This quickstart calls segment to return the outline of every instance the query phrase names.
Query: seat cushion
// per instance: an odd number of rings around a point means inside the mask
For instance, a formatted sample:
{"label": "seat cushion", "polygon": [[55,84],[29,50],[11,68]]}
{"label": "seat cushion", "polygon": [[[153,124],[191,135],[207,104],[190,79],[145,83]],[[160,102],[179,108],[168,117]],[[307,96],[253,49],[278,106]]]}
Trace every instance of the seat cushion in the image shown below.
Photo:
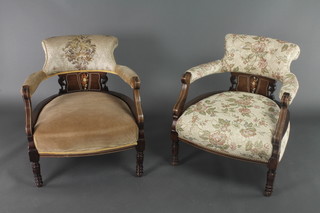
{"label": "seat cushion", "polygon": [[[280,110],[277,104],[273,101],[265,96],[243,92],[224,92],[206,98],[187,108],[178,120],[176,124],[176,130],[180,139],[185,140],[202,148],[218,153],[247,160],[267,163],[271,156],[272,150],[272,137],[274,133]],[[282,140],[280,151],[280,160],[287,144],[290,129],[289,126]]]}
{"label": "seat cushion", "polygon": [[124,148],[131,147],[137,144],[138,136],[138,127],[126,103],[112,95],[100,92],[78,92],[61,95],[55,98],[44,107],[39,116],[35,126],[34,139],[36,147],[41,155],[66,155],[91,154]]}

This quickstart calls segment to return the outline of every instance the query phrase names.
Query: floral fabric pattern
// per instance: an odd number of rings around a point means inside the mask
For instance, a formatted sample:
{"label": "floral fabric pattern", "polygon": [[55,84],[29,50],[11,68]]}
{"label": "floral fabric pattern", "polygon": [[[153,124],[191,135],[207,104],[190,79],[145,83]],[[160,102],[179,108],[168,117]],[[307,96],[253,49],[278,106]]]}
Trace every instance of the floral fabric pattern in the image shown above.
{"label": "floral fabric pattern", "polygon": [[82,35],[74,37],[67,42],[65,47],[61,50],[63,50],[68,61],[75,65],[76,70],[83,70],[87,69],[87,65],[93,60],[94,55],[96,51],[96,45],[92,43],[92,40],[87,36]]}
{"label": "floral fabric pattern", "polygon": [[281,81],[285,86],[281,90],[280,95],[282,97],[283,91],[289,92],[292,100],[294,98],[299,86],[296,78],[291,75],[290,69],[290,65],[292,61],[298,58],[300,51],[298,45],[291,43],[275,39],[265,37],[237,34],[227,34],[225,40],[225,54],[223,59],[194,67],[186,71],[192,74],[191,81],[192,82],[205,76],[212,74],[227,72],[238,72],[263,76]]}
{"label": "floral fabric pattern", "polygon": [[72,72],[80,70],[101,71],[114,71],[116,64],[113,53],[118,44],[118,41],[116,37],[104,35],[74,35],[70,36],[60,36],[49,38],[43,41],[42,44],[45,54],[46,59],[45,63],[43,67],[43,71],[47,74],[48,77],[59,74],[62,72]]}
{"label": "floral fabric pattern", "polygon": [[279,96],[280,100],[281,99],[283,94],[285,93],[289,93],[291,98],[290,103],[291,103],[293,99],[294,99],[299,87],[299,85],[298,81],[296,77],[293,73],[288,73],[282,78],[282,82],[283,84],[280,91]]}
{"label": "floral fabric pattern", "polygon": [[[176,126],[176,130],[180,138],[184,139],[204,148],[227,155],[261,162],[268,162],[272,151],[272,146],[271,142],[278,118],[280,109],[274,101],[261,95],[243,92],[224,92],[206,98],[187,108],[178,120]],[[280,151],[280,160],[285,149],[289,134],[290,128],[288,127],[287,131],[282,140]]]}
{"label": "floral fabric pattern", "polygon": [[188,70],[186,71],[190,73],[191,73],[191,83],[205,76],[212,74],[220,73],[223,72],[222,67],[222,61],[220,60],[216,60],[218,61],[215,61],[199,65]]}
{"label": "floral fabric pattern", "polygon": [[290,73],[290,69],[289,68],[292,61],[298,58],[300,51],[299,47],[295,44],[279,40],[258,36],[243,35],[233,34],[228,34],[226,37],[226,41],[225,45],[226,51],[225,55],[223,59],[223,69],[229,72],[241,72],[265,76],[273,79],[280,80],[284,77],[285,74]]}

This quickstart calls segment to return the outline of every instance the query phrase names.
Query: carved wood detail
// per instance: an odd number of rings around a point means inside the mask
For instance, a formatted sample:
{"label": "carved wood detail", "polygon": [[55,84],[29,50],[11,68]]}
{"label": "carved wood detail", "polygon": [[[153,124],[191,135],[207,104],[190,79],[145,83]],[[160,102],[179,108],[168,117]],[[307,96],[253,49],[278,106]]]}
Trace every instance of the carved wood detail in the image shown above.
{"label": "carved wood detail", "polygon": [[25,129],[28,141],[28,147],[29,159],[31,163],[34,176],[35,183],[37,187],[41,187],[43,184],[41,175],[40,170],[39,158],[39,154],[35,146],[33,139],[33,129],[34,123],[32,113],[32,105],[29,86],[23,86],[22,90],[22,94],[25,105]]}
{"label": "carved wood detail", "polygon": [[279,161],[280,153],[281,141],[287,130],[290,118],[290,113],[288,109],[289,104],[290,100],[290,96],[289,93],[284,93],[281,99],[279,118],[277,122],[275,131],[273,135],[272,142],[272,154],[268,162],[268,166],[267,181],[265,189],[265,196],[270,196],[272,193],[273,189],[273,185],[276,173],[276,171]]}
{"label": "carved wood detail", "polygon": [[176,103],[173,108],[173,119],[171,127],[171,135],[172,145],[171,149],[172,155],[172,160],[171,164],[174,165],[178,165],[179,161],[178,155],[179,151],[179,145],[178,134],[176,131],[176,122],[183,112],[189,89],[190,86],[191,74],[187,72],[181,77],[182,86],[179,97]]}
{"label": "carved wood detail", "polygon": [[87,73],[80,73],[80,79],[82,90],[86,90],[88,89],[89,79],[89,74]]}
{"label": "carved wood detail", "polygon": [[252,75],[243,73],[231,73],[230,82],[231,80],[231,86],[229,90],[232,91],[241,91],[253,93],[263,95],[273,100],[274,98],[273,92],[275,91],[276,83],[275,79],[271,79],[266,77],[256,75]]}
{"label": "carved wood detail", "polygon": [[106,73],[98,72],[75,72],[77,73],[73,73],[63,74],[59,75],[58,83],[59,83],[61,88],[60,89],[59,93],[61,94],[70,92],[85,91],[108,91],[107,83],[108,79]]}

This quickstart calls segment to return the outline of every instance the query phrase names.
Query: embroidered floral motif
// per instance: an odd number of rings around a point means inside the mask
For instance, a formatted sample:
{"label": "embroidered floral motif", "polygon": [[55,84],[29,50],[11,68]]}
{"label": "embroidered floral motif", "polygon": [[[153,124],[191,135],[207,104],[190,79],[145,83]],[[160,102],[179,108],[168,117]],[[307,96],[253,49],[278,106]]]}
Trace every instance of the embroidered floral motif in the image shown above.
{"label": "embroidered floral motif", "polygon": [[[242,92],[226,92],[211,96],[200,101],[186,109],[186,110],[178,120],[176,126],[179,137],[195,143],[196,144],[215,151],[230,155],[263,162],[267,162],[271,156],[272,146],[271,142],[279,114],[279,108],[275,102],[265,97],[260,95]],[[281,153],[281,157],[288,139],[289,127],[282,141]]]}
{"label": "embroidered floral motif", "polygon": [[68,60],[70,62],[75,65],[75,68],[79,70],[83,70],[87,69],[87,65],[93,60],[94,55],[96,51],[96,45],[91,43],[91,39],[88,38],[88,36],[80,35],[82,36],[77,36],[66,43],[65,47],[63,49],[65,56]]}

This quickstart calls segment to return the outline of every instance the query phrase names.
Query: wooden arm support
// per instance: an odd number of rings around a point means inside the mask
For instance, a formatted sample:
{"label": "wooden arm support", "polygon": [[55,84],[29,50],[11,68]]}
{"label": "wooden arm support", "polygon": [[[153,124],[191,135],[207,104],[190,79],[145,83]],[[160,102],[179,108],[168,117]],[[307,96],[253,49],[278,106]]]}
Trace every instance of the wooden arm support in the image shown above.
{"label": "wooden arm support", "polygon": [[290,101],[290,94],[288,93],[284,93],[281,99],[281,101],[279,117],[274,134],[272,140],[272,154],[270,158],[268,163],[268,167],[271,169],[276,169],[277,165],[279,161],[280,153],[281,142],[283,137],[285,134],[288,127],[289,122],[290,118],[290,114],[288,108]]}
{"label": "wooden arm support", "polygon": [[32,117],[32,105],[31,101],[30,88],[28,85],[24,85],[22,88],[22,97],[24,101],[25,105],[25,131],[29,142],[32,141],[33,141],[33,134]]}
{"label": "wooden arm support", "polygon": [[143,127],[144,119],[141,103],[140,90],[140,81],[138,77],[133,77],[131,81],[133,81],[133,94],[135,109],[135,114],[137,122],[140,127]]}
{"label": "wooden arm support", "polygon": [[181,115],[183,112],[184,107],[187,97],[190,85],[191,75],[191,74],[187,72],[187,73],[184,74],[181,79],[182,85],[182,86],[179,97],[176,103],[173,108],[173,117],[176,119],[178,119]]}
{"label": "wooden arm support", "polygon": [[133,114],[136,121],[139,126],[139,127],[143,127],[144,119],[143,113],[141,105],[141,100],[140,93],[139,88],[140,90],[140,82],[139,78],[135,77],[134,76],[131,80],[133,87],[133,100],[127,96],[123,94],[117,92],[111,91],[109,91],[109,93],[119,98],[125,102],[128,106]]}

